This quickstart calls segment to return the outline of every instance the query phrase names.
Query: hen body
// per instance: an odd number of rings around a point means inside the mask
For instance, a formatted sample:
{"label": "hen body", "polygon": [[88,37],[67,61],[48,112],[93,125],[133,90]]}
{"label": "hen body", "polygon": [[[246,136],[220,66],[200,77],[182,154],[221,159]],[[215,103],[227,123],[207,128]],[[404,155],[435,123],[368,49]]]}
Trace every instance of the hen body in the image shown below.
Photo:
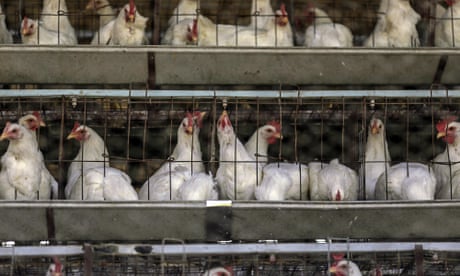
{"label": "hen body", "polygon": [[2,6],[0,4],[0,44],[12,44],[13,42],[12,34],[9,32],[5,22],[6,18],[6,17],[2,10]]}
{"label": "hen body", "polygon": [[365,160],[360,169],[361,181],[363,181],[365,189],[365,199],[370,200],[375,199],[375,185],[380,175],[389,170],[391,159],[386,138],[386,132],[384,124],[380,119],[372,118],[369,124],[365,155]]}
{"label": "hen body", "polygon": [[68,9],[65,0],[43,0],[43,7],[41,17],[41,24],[45,29],[59,34],[59,45],[73,45],[78,43],[74,28],[72,26],[67,15],[68,13]]}
{"label": "hen body", "polygon": [[456,122],[452,119],[447,119],[438,123],[436,126],[438,132],[437,137],[439,138],[443,138],[447,145],[445,151],[436,156],[433,161],[433,168],[437,181],[436,198],[441,199],[450,199],[451,197],[456,199],[460,198],[460,162],[460,137],[460,123]]}
{"label": "hen body", "polygon": [[108,152],[103,140],[94,130],[87,126],[76,124],[67,139],[74,138],[81,142],[80,150],[68,169],[68,181],[65,190],[66,198],[76,200],[133,200],[137,199],[137,194],[131,185],[131,179],[123,172],[115,168],[110,167],[108,159]]}
{"label": "hen body", "polygon": [[36,45],[74,45],[75,43],[74,39],[66,33],[59,33],[55,31],[50,30],[42,26],[38,21],[25,17],[24,18],[21,24],[21,36],[23,44]]}
{"label": "hen body", "polygon": [[137,10],[133,0],[130,0],[130,3],[126,4],[121,10],[118,15],[113,25],[112,36],[109,42],[101,43],[105,40],[100,39],[101,44],[115,45],[130,46],[140,45],[145,44],[146,40],[145,31],[146,25],[148,18],[142,16]]}
{"label": "hen body", "polygon": [[331,19],[324,11],[318,8],[313,8],[310,12],[314,18],[313,24],[306,29],[305,34],[305,38],[304,45],[308,47],[353,47],[353,36],[349,28],[341,24],[335,23]]}
{"label": "hen body", "polygon": [[421,17],[418,13],[414,11],[409,2],[405,0],[382,0],[379,9],[377,22],[372,34],[367,39],[364,43],[364,46],[369,47],[416,47],[420,46],[419,38],[416,26]]}
{"label": "hen body", "polygon": [[292,200],[305,200],[308,198],[309,186],[309,170],[307,165],[296,163],[278,162],[276,163],[271,163],[267,165],[263,168],[263,178],[269,175],[278,170],[284,171],[290,179],[292,184],[287,191],[285,199]]}
{"label": "hen body", "polygon": [[41,179],[41,171],[44,165],[43,158],[38,149],[38,145],[34,135],[27,129],[21,125],[8,122],[5,127],[1,136],[0,140],[9,139],[9,144],[7,150],[1,158],[0,185],[0,198],[12,200],[16,199],[21,200],[30,200],[39,199],[39,190]]}
{"label": "hen body", "polygon": [[380,200],[433,200],[435,195],[436,183],[436,179],[433,170],[424,164],[411,162],[409,163],[400,163],[391,167],[390,168],[387,173],[383,172],[378,179],[375,188],[375,199]]}
{"label": "hen body", "polygon": [[[38,147],[39,154],[42,161],[43,166],[41,170],[41,180],[39,188],[39,199],[50,199],[50,197],[54,199],[58,199],[58,183],[49,171],[46,166],[43,155]],[[40,115],[37,111],[32,114],[29,114],[21,117],[18,121],[18,123],[28,129],[33,136],[38,142],[37,137],[37,130],[42,126],[47,126],[42,120]]]}
{"label": "hen body", "polygon": [[310,200],[346,201],[357,200],[358,196],[358,177],[356,172],[342,164],[339,163],[338,159],[334,159],[328,164],[317,162],[311,162],[308,164],[310,180]]}
{"label": "hen body", "polygon": [[208,174],[201,172],[193,175],[188,179],[184,182],[177,192],[177,196],[178,200],[218,200],[218,195],[216,183],[213,176],[210,171]]}
{"label": "hen body", "polygon": [[343,259],[342,259],[332,266],[331,267],[329,271],[330,273],[334,273],[335,275],[346,276],[362,276],[362,273],[359,268],[357,264],[349,260]]}
{"label": "hen body", "polygon": [[265,171],[260,185],[256,187],[255,194],[255,198],[258,200],[275,200],[279,201],[287,199],[288,193],[293,183],[287,171],[281,168],[273,168],[265,173]]}
{"label": "hen body", "polygon": [[256,164],[234,132],[231,122],[225,110],[220,117],[217,124],[217,134],[219,145],[219,166],[216,173],[216,180],[220,189],[221,197],[225,199],[247,200],[254,199],[254,191],[257,183],[260,183],[262,175],[262,167]]}
{"label": "hen body", "polygon": [[186,114],[185,118],[181,121],[177,131],[177,143],[170,157],[170,161],[165,162],[143,185],[138,193],[141,200],[164,200],[177,199],[177,192],[181,185],[194,174],[204,172],[204,167],[199,139],[199,135],[202,119],[205,113],[196,112]]}
{"label": "hen body", "polygon": [[440,47],[460,47],[460,22],[458,19],[460,16],[460,1],[451,1],[449,6],[437,21],[435,28],[435,46]]}

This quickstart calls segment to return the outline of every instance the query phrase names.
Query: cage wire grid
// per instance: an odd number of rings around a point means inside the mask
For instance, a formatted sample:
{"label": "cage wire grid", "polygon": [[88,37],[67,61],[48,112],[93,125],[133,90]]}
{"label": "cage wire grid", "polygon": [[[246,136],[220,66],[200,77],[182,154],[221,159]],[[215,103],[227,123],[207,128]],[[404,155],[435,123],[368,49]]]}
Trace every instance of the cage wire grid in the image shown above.
{"label": "cage wire grid", "polygon": [[[148,45],[159,45],[165,35],[170,19],[178,21],[185,16],[196,16],[200,14],[206,16],[216,23],[243,26],[248,26],[252,18],[256,17],[260,18],[274,16],[261,13],[252,14],[250,1],[215,1],[203,0],[197,1],[197,7],[192,11],[173,13],[179,1],[170,1],[158,0],[154,1],[136,0],[137,11],[142,15],[149,18],[146,29]],[[313,3],[317,7],[325,10],[335,23],[345,25],[350,28],[354,36],[354,45],[361,46],[365,40],[372,32],[379,16],[385,12],[379,11],[380,1],[375,0],[369,1],[349,0],[345,1],[329,0],[316,1],[298,0],[287,0],[283,1],[273,0],[271,4],[274,10],[279,9],[281,2],[285,4],[292,30],[297,36],[294,42],[294,46],[302,46],[302,34],[310,24],[307,19],[309,3]],[[114,18],[128,1],[114,0],[107,4],[112,8],[112,12],[100,16],[94,11],[86,9],[88,1],[67,1],[68,10],[60,9],[55,13],[46,14],[48,16],[64,16],[68,17],[77,34],[79,44],[89,44],[99,29],[100,18]],[[7,21],[7,25],[13,34],[15,43],[21,43],[20,31],[22,19],[26,16],[33,19],[39,19],[41,12],[42,2],[38,0],[24,1],[5,0],[2,4]],[[413,8],[421,17],[417,25],[417,29],[421,41],[421,45],[429,47],[434,45],[434,26],[437,21],[452,20],[455,25],[456,17],[444,18],[436,10],[436,3],[428,1],[410,1]],[[234,27],[234,33],[239,32],[239,28]],[[218,32],[219,27],[215,26]]]}

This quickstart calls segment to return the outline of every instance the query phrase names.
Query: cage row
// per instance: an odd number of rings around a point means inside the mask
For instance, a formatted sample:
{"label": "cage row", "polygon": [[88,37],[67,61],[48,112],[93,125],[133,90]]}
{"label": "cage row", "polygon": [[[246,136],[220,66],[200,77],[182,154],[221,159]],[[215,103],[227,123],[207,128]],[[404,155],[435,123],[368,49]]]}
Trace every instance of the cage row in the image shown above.
{"label": "cage row", "polygon": [[67,256],[41,257],[13,256],[0,258],[0,271],[5,275],[13,271],[15,275],[56,275],[52,273],[62,272],[66,275],[80,275],[89,271],[97,275],[194,275],[198,276],[213,275],[327,275],[347,275],[351,276],[366,275],[416,275],[423,273],[430,275],[456,275],[459,270],[459,259],[458,252],[452,251],[407,250],[382,252],[378,251],[335,253],[325,252],[310,252],[306,251],[302,253],[266,252],[240,254],[210,255],[153,255],[135,252],[131,254],[122,254],[110,251],[117,246],[103,245],[88,245],[84,247],[94,250],[90,254],[80,255],[76,254]]}
{"label": "cage row", "polygon": [[[14,173],[25,178],[40,175],[43,161],[60,188],[54,197],[78,199],[116,199],[130,195],[134,200],[139,192],[142,199],[159,200],[182,199],[255,199],[272,200],[295,199],[308,200],[409,199],[457,198],[456,185],[457,157],[455,153],[457,122],[448,114],[454,114],[455,102],[442,103],[444,99],[392,100],[338,99],[294,99],[226,99],[221,103],[216,99],[136,100],[75,98],[64,103],[57,99],[43,99],[37,102],[5,100],[4,120],[14,121],[24,112],[6,111],[12,108],[17,110],[17,104],[43,110],[42,115],[26,114],[19,124],[31,123],[30,129],[36,130],[40,123],[40,117],[48,117],[52,121],[48,128],[39,128],[39,139],[45,158],[34,151],[37,172],[17,165],[15,158],[4,158],[3,170],[20,168]],[[30,198],[36,198],[37,183],[31,187],[10,186],[9,199],[20,198],[27,192]],[[103,196],[104,183],[112,177],[117,180],[114,185],[123,185],[128,189],[118,193],[122,187],[114,187],[118,194],[112,198]],[[4,131],[5,137],[14,140],[15,131],[22,130],[18,125],[8,123]],[[64,143],[66,137],[80,141],[80,147],[75,143]],[[15,143],[10,143],[4,156],[16,156],[8,153]],[[31,135],[28,144],[35,145],[35,139]],[[70,121],[80,121],[73,128]],[[90,197],[90,193],[99,194],[98,198]],[[408,185],[406,190],[399,191],[403,185]],[[184,181],[191,185],[183,186]]]}
{"label": "cage row", "polygon": [[127,1],[91,0],[87,3],[67,3],[62,0],[46,0],[42,1],[4,1],[4,11],[0,16],[0,43],[21,42],[25,44],[60,45],[92,44],[97,45],[142,45],[149,44],[214,46],[277,47],[303,46],[308,47],[351,47],[355,46],[376,47],[417,47],[422,46],[455,47],[459,44],[456,33],[458,24],[457,13],[459,9],[458,4],[452,1],[436,4],[431,1],[418,1],[413,3],[403,0],[384,0],[365,3],[353,0],[345,1],[309,1],[293,0],[284,2],[267,0],[237,1],[226,3],[211,1],[185,0],[177,1]]}

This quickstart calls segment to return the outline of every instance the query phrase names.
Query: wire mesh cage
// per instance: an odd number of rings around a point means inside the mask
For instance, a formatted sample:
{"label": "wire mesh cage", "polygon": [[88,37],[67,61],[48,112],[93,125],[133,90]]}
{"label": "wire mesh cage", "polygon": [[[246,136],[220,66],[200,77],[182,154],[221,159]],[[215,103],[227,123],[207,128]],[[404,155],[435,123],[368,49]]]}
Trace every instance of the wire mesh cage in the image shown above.
{"label": "wire mesh cage", "polygon": [[[186,41],[187,31],[192,19],[200,15],[211,19],[209,33],[229,33],[231,37],[237,36],[237,40],[229,43],[215,41],[210,44],[197,43],[203,46],[258,46],[250,42],[244,42],[248,32],[248,26],[252,26],[257,21],[260,26],[253,28],[249,35],[258,37],[263,41],[265,27],[262,22],[275,17],[275,10],[281,10],[281,4],[285,4],[283,16],[287,16],[289,23],[290,42],[286,44],[279,42],[273,46],[305,46],[305,31],[309,26],[313,26],[313,33],[320,32],[321,27],[315,28],[325,17],[330,17],[334,24],[346,26],[353,35],[352,44],[338,45],[338,47],[362,46],[364,44],[369,47],[406,47],[429,46],[450,47],[455,46],[455,31],[449,30],[448,22],[455,24],[455,16],[450,15],[452,12],[446,4],[438,5],[431,1],[402,1],[399,9],[407,9],[406,16],[399,14],[393,14],[392,1],[358,1],[354,0],[342,1],[303,1],[298,0],[282,1],[256,1],[254,5],[260,8],[251,8],[251,1],[147,1],[137,0],[135,4],[139,15],[148,18],[145,28],[145,39],[138,44],[172,44],[179,45],[196,44],[198,41]],[[129,1],[70,1],[59,3],[60,7],[42,11],[42,1],[4,1],[3,8],[8,28],[13,34],[15,43],[21,43],[21,32],[25,35],[21,24],[25,15],[30,19],[38,19],[42,13],[50,19],[54,17],[62,19],[67,18],[75,30],[79,44],[101,44],[111,44],[110,39],[106,39],[103,29],[110,20],[115,19]],[[391,18],[387,20],[396,26],[400,25],[412,28],[412,33],[405,33],[405,30],[396,31],[401,37],[412,36],[404,43],[392,42],[387,45],[380,44],[379,38],[375,39],[373,33],[375,25],[382,30],[387,26],[378,27],[378,19],[387,15]],[[175,36],[180,34],[181,38],[175,37],[174,42],[167,38],[167,30],[177,24],[182,26],[175,31]],[[450,38],[438,36],[439,43],[434,41],[435,24],[443,30],[437,31]],[[43,39],[40,44],[56,44],[49,41],[47,30],[42,30]],[[312,16],[311,10],[312,6],[325,11]],[[59,31],[67,32],[66,26],[61,24]],[[268,46],[260,41],[259,46]],[[364,41],[371,36],[369,43]],[[180,2],[181,8],[176,10]],[[44,26],[48,26],[45,19]],[[335,47],[333,43],[329,47]],[[241,36],[236,33],[242,32]]]}

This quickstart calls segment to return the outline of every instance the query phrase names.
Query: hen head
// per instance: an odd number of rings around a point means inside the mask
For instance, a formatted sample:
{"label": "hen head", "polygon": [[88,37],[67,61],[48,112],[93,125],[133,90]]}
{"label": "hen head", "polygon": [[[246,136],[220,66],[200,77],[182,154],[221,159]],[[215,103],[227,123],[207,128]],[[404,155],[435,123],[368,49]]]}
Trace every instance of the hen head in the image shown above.
{"label": "hen head", "polygon": [[444,119],[436,124],[436,128],[438,132],[437,134],[437,138],[443,138],[443,141],[447,142],[449,144],[453,144],[457,138],[457,134],[460,130],[460,123],[456,122],[457,117],[453,116],[451,116]]}
{"label": "hen head", "polygon": [[32,131],[35,131],[42,127],[46,126],[45,122],[42,119],[39,112],[37,111],[35,111],[31,114],[29,114],[22,117],[18,120],[19,124]]}
{"label": "hen head", "polygon": [[445,4],[446,2],[447,6],[451,6],[455,4],[456,1],[454,0],[445,0]]}
{"label": "hen head", "polygon": [[187,27],[187,40],[188,44],[196,44],[198,40],[198,32],[197,19],[193,19],[193,22],[189,23]]}
{"label": "hen head", "polygon": [[275,12],[276,20],[276,24],[280,26],[285,26],[290,23],[289,22],[288,14],[284,3],[281,3],[280,8],[280,9]]}
{"label": "hen head", "polygon": [[21,34],[24,36],[29,36],[35,33],[36,29],[36,21],[28,18],[29,17],[24,16],[21,26]]}
{"label": "hen head", "polygon": [[59,259],[57,257],[53,257],[53,262],[49,267],[46,275],[49,276],[60,276],[64,275],[63,272],[63,266]]}
{"label": "hen head", "polygon": [[19,139],[23,137],[23,133],[22,129],[20,125],[8,122],[7,122],[3,131],[0,137],[0,140],[4,140],[7,139],[11,140],[15,140]]}
{"label": "hen head", "polygon": [[87,129],[84,125],[81,125],[77,122],[75,122],[74,126],[71,132],[67,137],[68,140],[73,139],[75,139],[79,141],[84,141],[88,139],[90,135],[89,131]]}
{"label": "hen head", "polygon": [[282,139],[281,128],[281,126],[279,122],[275,121],[272,121],[260,128],[260,133],[258,134],[270,144],[274,144],[277,140],[278,139]]}
{"label": "hen head", "polygon": [[349,276],[356,275],[359,271],[359,276],[361,273],[359,269],[356,264],[348,260],[344,259],[338,262],[330,267],[329,272],[334,274],[338,276]]}
{"label": "hen head", "polygon": [[383,130],[383,123],[380,119],[374,118],[372,118],[369,125],[369,130],[372,135],[380,134]]}
{"label": "hen head", "polygon": [[202,112],[196,111],[192,113],[188,112],[187,112],[185,117],[182,122],[181,127],[186,134],[191,135],[192,135],[195,130],[195,126],[199,128],[202,128],[202,120],[206,113],[207,112]]}
{"label": "hen head", "polygon": [[134,23],[136,18],[136,7],[134,1],[135,0],[131,0],[128,2],[130,3],[126,5],[124,9],[125,15],[125,21],[128,23]]}

